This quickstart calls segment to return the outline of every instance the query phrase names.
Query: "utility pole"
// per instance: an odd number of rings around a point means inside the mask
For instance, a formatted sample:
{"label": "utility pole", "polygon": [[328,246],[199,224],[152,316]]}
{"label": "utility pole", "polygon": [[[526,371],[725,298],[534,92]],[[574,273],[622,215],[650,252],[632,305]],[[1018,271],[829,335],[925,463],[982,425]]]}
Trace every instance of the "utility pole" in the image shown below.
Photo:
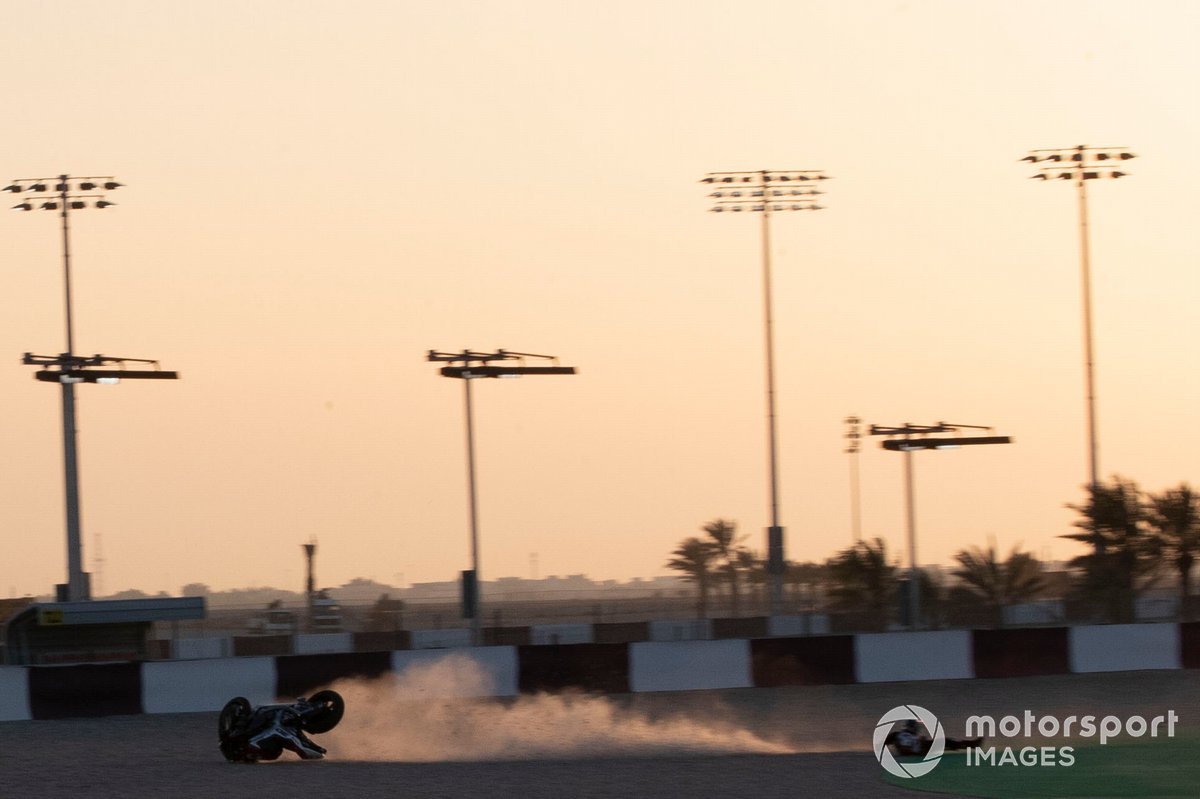
{"label": "utility pole", "polygon": [[[482,645],[480,605],[481,584],[478,512],[473,415],[471,383],[476,378],[514,378],[526,375],[572,375],[576,373],[575,367],[549,366],[524,366],[524,359],[529,358],[558,361],[554,356],[512,352],[501,349],[491,354],[466,350],[457,353],[428,350],[427,361],[449,363],[440,370],[442,376],[463,380],[466,430],[471,569],[462,573],[463,614],[471,621],[473,646]],[[505,362],[518,361],[523,365],[510,365]]]}
{"label": "utility pole", "polygon": [[974,436],[935,438],[937,434],[956,432],[960,429],[992,430],[988,427],[940,422],[931,425],[916,425],[908,423],[896,428],[872,424],[868,434],[890,437],[881,444],[883,449],[904,452],[904,473],[906,504],[906,523],[909,563],[908,608],[910,629],[920,629],[919,574],[916,545],[916,525],[912,452],[918,450],[953,449],[969,445],[1008,444],[1013,440],[1007,436]]}

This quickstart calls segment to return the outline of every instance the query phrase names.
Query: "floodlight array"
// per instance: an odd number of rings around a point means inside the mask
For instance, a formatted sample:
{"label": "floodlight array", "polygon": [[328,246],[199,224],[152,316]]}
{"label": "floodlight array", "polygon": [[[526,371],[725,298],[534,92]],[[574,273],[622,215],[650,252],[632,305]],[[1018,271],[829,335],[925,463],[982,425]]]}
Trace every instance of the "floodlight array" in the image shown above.
{"label": "floodlight array", "polygon": [[88,192],[111,191],[124,186],[109,176],[74,178],[60,176],[56,178],[32,178],[15,180],[2,190],[14,194],[45,194],[52,191],[58,195],[56,199],[40,201],[26,200],[12,207],[12,210],[31,211],[36,209],[54,211],[81,210],[88,207],[103,209],[116,204],[105,199],[103,194]]}
{"label": "floodlight array", "polygon": [[831,178],[819,170],[796,170],[774,171],[765,170],[748,172],[725,172],[709,173],[699,182],[713,186],[716,190],[707,195],[717,201],[709,210],[715,212],[765,212],[823,210],[823,206],[811,198],[825,193],[812,185]]}
{"label": "floodlight array", "polygon": [[1030,178],[1044,181],[1055,180],[1091,180],[1107,178],[1115,179],[1127,176],[1128,172],[1112,167],[1137,157],[1134,153],[1119,147],[1089,147],[1081,145],[1073,148],[1040,150],[1033,150],[1019,161],[1044,165]]}

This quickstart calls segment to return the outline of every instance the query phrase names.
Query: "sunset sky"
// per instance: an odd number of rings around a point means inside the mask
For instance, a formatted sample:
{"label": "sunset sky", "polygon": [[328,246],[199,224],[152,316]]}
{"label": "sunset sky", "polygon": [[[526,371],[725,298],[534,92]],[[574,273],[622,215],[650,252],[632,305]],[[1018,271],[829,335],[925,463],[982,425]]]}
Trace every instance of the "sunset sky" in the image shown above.
{"label": "sunset sky", "polygon": [[[783,521],[791,560],[824,560],[852,541],[844,416],[885,425],[942,421],[993,426],[1015,444],[915,455],[920,560],[947,563],[958,548],[995,540],[1063,560],[1082,551],[1067,540],[1087,476],[1076,193],[1070,184],[1029,181],[1028,149],[1090,145],[1130,147],[1129,178],[1090,182],[1101,475],[1126,475],[1152,491],[1200,479],[1197,182],[1200,178],[1200,5],[1194,2],[801,0],[773,2],[285,0],[1,2],[5,178],[109,174],[127,186],[107,195],[116,207],[72,214],[77,352],[157,359],[183,379],[78,387],[85,561],[99,592],[303,585],[302,543],[317,537],[319,583],[449,581],[469,565],[462,383],[439,377],[425,351],[498,348],[556,355],[579,375],[475,382],[483,578],[538,573],[618,579],[662,574],[671,548],[715,517],[732,518],[761,551],[768,514],[758,215],[711,214],[700,178],[712,170],[826,169],[826,210],[773,217]],[[0,384],[4,479],[0,481],[0,594],[48,594],[66,570],[59,392],[20,363],[21,354],[64,351],[59,216],[6,210],[0,217]],[[904,548],[902,457],[866,440],[861,457],[864,534]]]}

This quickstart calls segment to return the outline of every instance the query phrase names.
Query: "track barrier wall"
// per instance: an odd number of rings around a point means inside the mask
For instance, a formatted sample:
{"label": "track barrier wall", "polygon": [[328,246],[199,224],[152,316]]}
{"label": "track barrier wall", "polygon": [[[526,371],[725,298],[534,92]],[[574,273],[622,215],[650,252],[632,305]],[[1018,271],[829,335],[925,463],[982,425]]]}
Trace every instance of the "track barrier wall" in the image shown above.
{"label": "track barrier wall", "polygon": [[972,631],[972,646],[974,673],[977,678],[1017,677],[1061,674],[1070,673],[1070,661],[1068,627],[1047,628],[980,630]]}
{"label": "track barrier wall", "polygon": [[17,720],[31,720],[29,682],[28,668],[13,666],[0,666],[0,721]]}
{"label": "track barrier wall", "polygon": [[1070,635],[1071,671],[1078,673],[1156,669],[1180,669],[1179,627],[1174,624],[1122,624],[1116,625],[1071,627]]}
{"label": "track barrier wall", "polygon": [[790,685],[850,684],[855,682],[855,656],[854,635],[835,635],[798,638],[775,638],[751,640],[752,683],[757,687],[776,687]]}
{"label": "track barrier wall", "polygon": [[415,700],[505,696],[562,690],[605,693],[658,692],[892,681],[997,678],[1113,671],[1200,668],[1200,623],[1164,624],[1123,625],[735,639],[659,641],[600,641],[630,637],[638,629],[596,625],[593,642],[271,655],[182,660],[0,668],[0,721],[153,713],[217,711],[230,698],[243,695],[256,704],[292,699],[346,679],[371,679],[394,675],[398,692]]}
{"label": "track barrier wall", "polygon": [[920,632],[867,634],[855,636],[855,671],[858,682],[890,682],[929,679],[966,679],[974,676],[971,649],[971,633],[967,631],[932,631]]}
{"label": "track barrier wall", "polygon": [[1200,669],[1200,622],[1190,622],[1179,625],[1180,641],[1180,656],[1182,669]]}
{"label": "track barrier wall", "polygon": [[[519,694],[517,647],[478,647],[448,650],[420,650],[390,652],[393,673],[397,675],[399,685],[416,699],[495,697],[515,696]],[[439,664],[447,664],[453,669],[455,660],[468,661],[471,668],[465,673],[482,677],[478,683],[456,679],[440,679],[438,673],[428,671]]]}
{"label": "track barrier wall", "polygon": [[272,703],[276,698],[277,666],[275,659],[268,657],[252,657],[205,660],[150,662],[142,664],[143,710],[148,713],[199,712],[218,709],[234,696],[244,696],[254,704]]}
{"label": "track barrier wall", "polygon": [[633,692],[655,692],[752,687],[750,671],[749,640],[719,640],[712,641],[651,642],[631,644],[629,662],[630,686]]}

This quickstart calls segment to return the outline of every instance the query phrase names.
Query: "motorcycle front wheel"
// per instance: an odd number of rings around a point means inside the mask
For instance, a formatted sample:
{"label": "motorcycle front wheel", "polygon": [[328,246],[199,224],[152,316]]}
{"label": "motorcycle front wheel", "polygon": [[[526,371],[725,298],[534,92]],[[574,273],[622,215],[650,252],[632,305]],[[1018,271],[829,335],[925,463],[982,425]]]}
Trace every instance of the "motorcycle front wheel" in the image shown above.
{"label": "motorcycle front wheel", "polygon": [[342,719],[345,709],[344,698],[334,690],[322,690],[309,697],[308,702],[316,708],[304,714],[301,726],[307,733],[318,734],[323,733],[333,729]]}

